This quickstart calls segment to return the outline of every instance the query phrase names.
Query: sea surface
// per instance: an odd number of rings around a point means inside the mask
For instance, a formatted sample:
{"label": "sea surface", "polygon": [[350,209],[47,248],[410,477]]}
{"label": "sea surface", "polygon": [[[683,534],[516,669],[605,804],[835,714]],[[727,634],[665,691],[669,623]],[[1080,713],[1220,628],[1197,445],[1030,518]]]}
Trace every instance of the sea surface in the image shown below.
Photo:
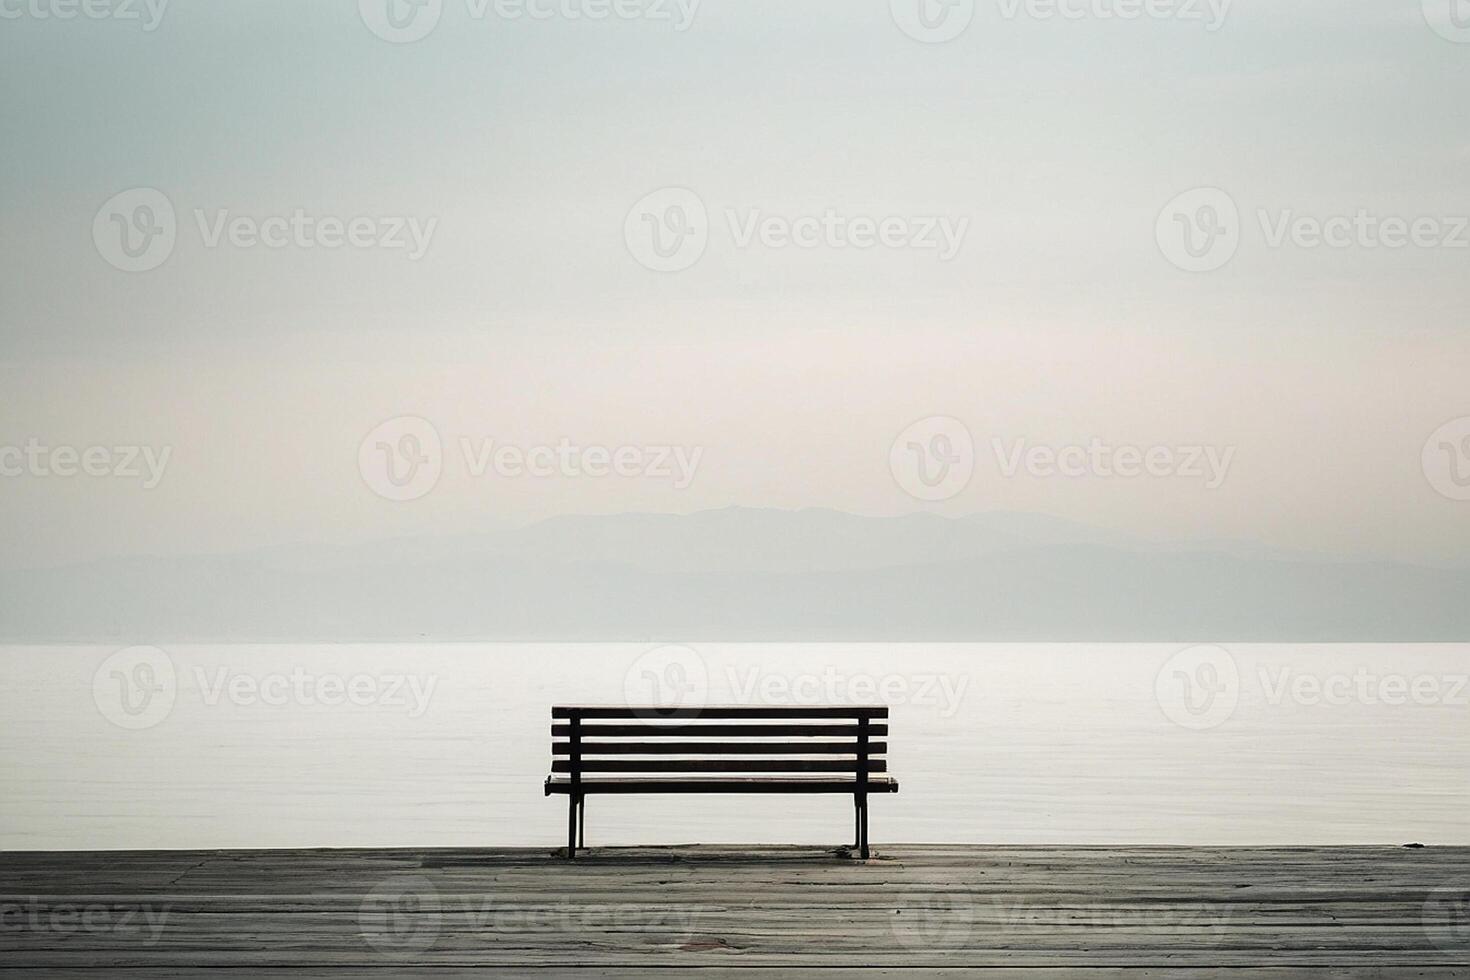
{"label": "sea surface", "polygon": [[[1120,844],[1470,844],[1470,645],[1248,645],[696,644],[470,644],[9,647],[0,649],[0,849],[557,845],[564,841],[566,800],[542,795],[550,760],[549,707],[559,703],[812,704],[890,704],[889,765],[902,790],[871,803],[873,841]],[[838,845],[852,834],[850,797],[592,797],[588,807],[587,843],[783,842]]]}

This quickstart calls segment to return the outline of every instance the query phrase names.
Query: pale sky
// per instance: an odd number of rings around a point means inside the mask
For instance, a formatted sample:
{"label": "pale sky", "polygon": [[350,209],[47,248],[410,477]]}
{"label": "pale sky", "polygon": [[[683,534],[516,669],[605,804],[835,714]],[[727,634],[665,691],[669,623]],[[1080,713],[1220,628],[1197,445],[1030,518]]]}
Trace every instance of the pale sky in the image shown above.
{"label": "pale sky", "polygon": [[[942,45],[907,37],[884,0],[703,0],[688,31],[659,20],[508,20],[447,0],[438,27],[418,42],[394,45],[372,34],[354,3],[173,3],[150,32],[136,22],[38,19],[46,0],[1,0],[0,90],[0,445],[170,447],[158,487],[119,477],[0,476],[0,561],[11,568],[122,554],[173,554],[482,530],[564,513],[685,512],[720,506],[828,507],[868,514],[1031,510],[1166,540],[1238,538],[1328,554],[1442,563],[1470,553],[1470,503],[1437,493],[1420,460],[1431,433],[1470,412],[1470,247],[1272,247],[1261,216],[1433,218],[1449,240],[1470,196],[1470,44],[1454,43],[1435,3],[1239,0],[1216,32],[1188,20],[1042,20],[984,1],[967,30]],[[649,479],[472,479],[457,454],[459,437],[522,444],[701,447],[700,471],[687,489]],[[1097,438],[1114,445],[1234,447],[1230,478],[1213,491],[1183,479],[1004,477],[991,440],[1065,446]],[[831,211],[850,218],[968,221],[952,260],[925,249],[739,246],[738,226],[754,213],[787,220]],[[435,222],[421,259],[398,249],[208,245],[210,221],[240,215]],[[447,443],[444,473],[433,493],[408,503],[385,500],[363,485],[358,446],[380,422],[405,414],[430,420]],[[974,478],[960,494],[932,503],[906,494],[889,469],[889,445],[909,424],[932,415],[961,419],[978,444]],[[1221,188],[1240,210],[1239,251],[1216,272],[1183,272],[1160,250],[1155,224],[1171,199],[1195,188]],[[630,208],[663,187],[691,190],[708,210],[709,244],[694,266],[674,273],[646,269],[624,238]],[[177,244],[157,269],[121,272],[94,243],[94,218],[115,194],[139,186],[161,191],[177,212]]]}

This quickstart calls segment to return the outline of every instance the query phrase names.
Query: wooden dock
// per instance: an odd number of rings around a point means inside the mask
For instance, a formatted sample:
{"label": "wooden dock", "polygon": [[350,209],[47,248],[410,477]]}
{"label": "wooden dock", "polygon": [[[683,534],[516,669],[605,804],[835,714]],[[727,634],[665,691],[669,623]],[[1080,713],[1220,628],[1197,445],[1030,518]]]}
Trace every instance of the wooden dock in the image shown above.
{"label": "wooden dock", "polygon": [[545,976],[714,976],[738,969],[756,975],[959,976],[1052,978],[1262,977],[1470,978],[1470,848],[1121,848],[881,845],[868,863],[817,848],[702,846],[594,849],[573,864],[540,850],[475,849],[44,853],[0,853],[0,970],[68,974],[83,970],[192,976],[209,967],[239,968],[245,975],[402,976],[437,967],[449,972]]}

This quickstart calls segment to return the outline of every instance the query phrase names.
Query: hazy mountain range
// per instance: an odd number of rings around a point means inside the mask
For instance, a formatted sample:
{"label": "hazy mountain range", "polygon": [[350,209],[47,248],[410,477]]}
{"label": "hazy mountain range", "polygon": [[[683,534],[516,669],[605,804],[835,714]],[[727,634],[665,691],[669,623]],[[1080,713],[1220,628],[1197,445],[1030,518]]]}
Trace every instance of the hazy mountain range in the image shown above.
{"label": "hazy mountain range", "polygon": [[627,515],[557,518],[515,530],[451,538],[394,540],[347,548],[293,546],[233,555],[113,559],[57,568],[0,572],[0,638],[8,642],[155,642],[515,639],[574,640],[718,640],[1461,641],[1470,639],[1470,570],[1333,560],[1229,542],[1169,546],[1033,514],[989,514],[957,519],[932,515],[874,518],[823,510],[781,511],[732,508],[689,515]]}

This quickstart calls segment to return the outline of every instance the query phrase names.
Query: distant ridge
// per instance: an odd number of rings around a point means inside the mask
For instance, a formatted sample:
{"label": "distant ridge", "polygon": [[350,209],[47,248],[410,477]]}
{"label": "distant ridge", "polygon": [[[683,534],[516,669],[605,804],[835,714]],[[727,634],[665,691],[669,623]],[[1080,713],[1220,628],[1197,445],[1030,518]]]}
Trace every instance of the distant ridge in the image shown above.
{"label": "distant ridge", "polygon": [[0,640],[7,642],[231,642],[444,640],[1009,641],[1188,642],[1208,640],[1307,642],[1470,640],[1470,571],[1277,553],[1247,544],[1171,547],[1040,515],[992,514],[954,519],[927,514],[875,519],[827,510],[785,511],[731,508],[688,515],[625,515],[555,518],[525,528],[453,538],[395,540],[348,548],[273,548],[238,555],[116,559],[48,569],[0,572]]}

